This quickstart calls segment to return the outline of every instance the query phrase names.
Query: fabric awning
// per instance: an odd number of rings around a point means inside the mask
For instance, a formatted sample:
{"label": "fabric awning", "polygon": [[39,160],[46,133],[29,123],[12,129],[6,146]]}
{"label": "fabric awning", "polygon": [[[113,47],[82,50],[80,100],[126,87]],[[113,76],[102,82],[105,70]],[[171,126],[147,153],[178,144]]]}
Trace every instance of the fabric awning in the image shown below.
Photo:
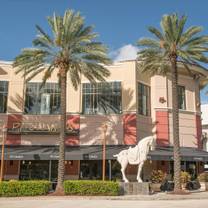
{"label": "fabric awning", "polygon": [[[5,149],[5,160],[58,160],[58,146],[26,146],[20,145],[18,146],[6,146]],[[65,153],[65,159],[68,160],[101,160],[102,158],[102,145],[84,145],[80,146],[66,146]],[[122,150],[128,148],[128,146],[124,145],[107,145],[106,148],[106,159],[115,159],[112,155],[117,154]],[[0,148],[0,152],[1,154],[1,150]]]}
{"label": "fabric awning", "polygon": [[50,157],[54,157],[53,156],[58,154],[58,147],[54,146],[26,146],[21,145],[17,146],[9,146],[5,147],[5,160],[50,160]]}
{"label": "fabric awning", "polygon": [[[17,146],[5,146],[5,160],[58,160],[58,146],[26,146],[21,145]],[[102,160],[102,145],[83,145],[81,146],[66,146],[65,155],[66,160]],[[208,152],[194,148],[188,147],[181,147],[181,161],[197,161],[208,162]],[[173,160],[173,147],[159,147],[155,150],[150,152],[147,159],[154,160],[162,160],[169,161]],[[130,147],[126,145],[106,145],[106,159],[115,159],[113,155],[117,154],[121,151]],[[1,148],[0,151],[1,153]]]}
{"label": "fabric awning", "polygon": [[[196,148],[186,147],[182,147],[180,148],[180,152],[181,160],[184,161],[195,161],[208,162],[208,152]],[[148,158],[152,160],[162,160],[169,161],[173,160],[173,147],[158,147],[156,150],[149,153]]]}

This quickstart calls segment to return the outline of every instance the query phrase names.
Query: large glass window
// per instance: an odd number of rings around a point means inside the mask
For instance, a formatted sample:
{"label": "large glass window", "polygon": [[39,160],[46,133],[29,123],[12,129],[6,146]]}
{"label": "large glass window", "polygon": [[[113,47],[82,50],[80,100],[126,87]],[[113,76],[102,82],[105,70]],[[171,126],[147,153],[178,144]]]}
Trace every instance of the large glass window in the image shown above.
{"label": "large glass window", "polygon": [[57,177],[58,161],[52,160],[53,161],[41,160],[35,160],[31,161],[21,161],[20,166],[20,180],[47,180],[56,181],[57,179]]}
{"label": "large glass window", "polygon": [[8,81],[0,81],[0,113],[5,113],[7,109],[7,105],[8,89]]}
{"label": "large glass window", "polygon": [[140,83],[138,83],[138,113],[142,115],[149,116],[150,114],[150,87],[144,84]]}
{"label": "large glass window", "polygon": [[46,83],[41,89],[41,83],[27,83],[26,88],[25,108],[25,113],[30,114],[59,114],[60,112],[60,89],[58,84],[56,83]]}
{"label": "large glass window", "polygon": [[186,104],[185,91],[185,87],[183,86],[178,86],[178,105],[179,109],[185,110],[186,108]]}
{"label": "large glass window", "polygon": [[121,111],[121,83],[119,82],[110,82],[106,83],[103,82],[94,84],[90,83],[84,83],[83,86],[83,95],[82,99],[83,113],[86,114],[99,114],[120,113]]}

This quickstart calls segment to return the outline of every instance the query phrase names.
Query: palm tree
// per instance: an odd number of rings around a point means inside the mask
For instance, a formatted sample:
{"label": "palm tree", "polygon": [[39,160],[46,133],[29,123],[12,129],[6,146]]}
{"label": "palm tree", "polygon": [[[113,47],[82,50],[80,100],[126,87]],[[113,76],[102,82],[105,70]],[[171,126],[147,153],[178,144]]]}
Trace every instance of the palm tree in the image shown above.
{"label": "palm tree", "polygon": [[179,17],[177,14],[172,14],[170,15],[163,15],[161,22],[161,30],[154,27],[149,27],[148,30],[153,34],[154,38],[144,38],[138,41],[138,46],[142,47],[138,54],[138,65],[143,72],[150,72],[151,74],[155,74],[159,73],[165,74],[170,73],[172,82],[172,105],[173,127],[174,164],[174,181],[175,185],[174,192],[180,192],[181,188],[180,177],[180,151],[179,128],[179,118],[178,95],[178,72],[177,65],[180,61],[188,70],[190,65],[195,65],[201,67],[201,63],[208,63],[208,59],[204,53],[208,51],[208,36],[204,36],[199,34],[203,28],[196,26],[192,26],[185,30],[185,24],[187,20],[186,16]]}
{"label": "palm tree", "polygon": [[40,73],[43,73],[43,83],[44,85],[53,72],[58,69],[58,75],[61,92],[61,109],[60,128],[59,147],[58,180],[55,193],[59,194],[63,194],[64,169],[65,169],[64,163],[65,157],[65,137],[66,115],[66,89],[67,75],[76,90],[80,84],[80,76],[81,74],[91,82],[95,83],[97,81],[105,81],[105,79],[110,73],[105,67],[105,65],[109,64],[110,60],[107,56],[107,48],[101,43],[96,41],[97,34],[93,32],[93,26],[84,26],[84,19],[79,12],[75,12],[71,10],[67,10],[63,17],[55,14],[47,19],[51,30],[51,35],[47,34],[41,27],[36,26],[38,33],[37,37],[33,41],[33,48],[25,49],[15,59],[13,66],[16,67],[16,73],[22,73],[26,77],[26,82],[30,80]]}

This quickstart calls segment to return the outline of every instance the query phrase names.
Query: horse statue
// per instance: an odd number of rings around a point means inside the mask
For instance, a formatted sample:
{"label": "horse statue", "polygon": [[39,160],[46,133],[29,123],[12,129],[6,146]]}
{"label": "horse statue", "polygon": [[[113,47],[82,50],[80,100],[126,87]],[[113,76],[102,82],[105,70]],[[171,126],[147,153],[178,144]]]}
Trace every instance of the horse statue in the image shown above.
{"label": "horse statue", "polygon": [[147,156],[150,150],[154,150],[156,145],[156,141],[154,137],[152,136],[148,136],[139,141],[137,145],[134,147],[129,147],[129,149],[125,150],[123,150],[119,153],[113,156],[116,157],[121,166],[122,177],[124,182],[129,182],[127,178],[126,179],[125,171],[128,164],[136,165],[138,164],[137,180],[138,182],[142,182],[141,176],[141,172],[145,161],[147,160]]}

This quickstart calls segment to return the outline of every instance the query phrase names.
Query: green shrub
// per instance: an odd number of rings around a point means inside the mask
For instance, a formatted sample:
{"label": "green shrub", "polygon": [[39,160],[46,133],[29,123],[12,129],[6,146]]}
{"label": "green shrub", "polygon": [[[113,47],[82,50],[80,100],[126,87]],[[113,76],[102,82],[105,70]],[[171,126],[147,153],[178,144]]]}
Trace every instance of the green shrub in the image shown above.
{"label": "green shrub", "polygon": [[68,180],[64,182],[64,190],[66,195],[103,195],[114,196],[119,194],[119,183],[110,181],[98,181],[80,180]]}
{"label": "green shrub", "polygon": [[10,181],[6,181],[0,182],[0,196],[12,197],[17,196],[32,196],[41,195],[45,195],[48,193],[50,186],[50,182],[41,180],[40,181],[36,180],[32,181],[18,181],[12,180]]}
{"label": "green shrub", "polygon": [[164,181],[165,173],[161,170],[153,170],[151,174],[151,175],[150,179],[152,183],[162,183],[163,179]]}
{"label": "green shrub", "polygon": [[198,177],[198,180],[201,182],[208,182],[208,173],[206,172],[201,173]]}
{"label": "green shrub", "polygon": [[191,176],[188,172],[184,171],[181,171],[180,179],[182,184],[186,184],[187,182],[191,180]]}

